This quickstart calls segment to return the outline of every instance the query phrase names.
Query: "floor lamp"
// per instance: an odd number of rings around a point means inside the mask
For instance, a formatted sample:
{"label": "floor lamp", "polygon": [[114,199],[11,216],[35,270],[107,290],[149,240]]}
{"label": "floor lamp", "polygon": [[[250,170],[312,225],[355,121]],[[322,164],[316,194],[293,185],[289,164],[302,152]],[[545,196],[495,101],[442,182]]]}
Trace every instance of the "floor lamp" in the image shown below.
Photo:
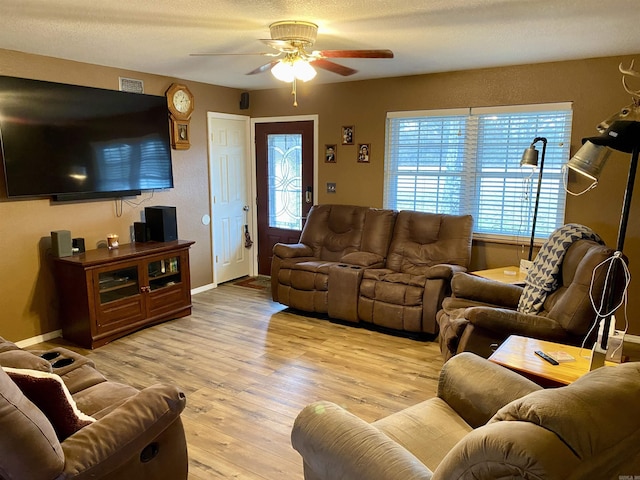
{"label": "floor lamp", "polygon": [[[620,219],[617,241],[616,254],[621,255],[624,244],[640,149],[640,121],[618,121],[612,123],[608,129],[599,136],[583,139],[583,145],[569,161],[567,167],[591,179],[595,185],[610,153],[611,149],[631,154],[631,159]],[[613,262],[611,272],[613,281],[607,283],[607,290],[603,292],[605,310],[607,314],[604,319],[600,348],[594,348],[594,357],[598,354],[598,359],[592,357],[592,369],[604,364],[604,357],[606,353],[612,314],[610,312],[616,303],[615,280],[618,276],[617,268],[618,262]]]}
{"label": "floor lamp", "polygon": [[535,145],[538,141],[543,143],[542,154],[540,165],[534,211],[533,217],[528,260],[531,261],[532,257],[534,243],[535,233],[539,203],[541,188],[543,170],[547,143],[547,139],[543,137],[536,137],[528,148],[524,152],[520,164],[522,166],[529,166],[535,168],[538,164],[538,150],[536,150]]}

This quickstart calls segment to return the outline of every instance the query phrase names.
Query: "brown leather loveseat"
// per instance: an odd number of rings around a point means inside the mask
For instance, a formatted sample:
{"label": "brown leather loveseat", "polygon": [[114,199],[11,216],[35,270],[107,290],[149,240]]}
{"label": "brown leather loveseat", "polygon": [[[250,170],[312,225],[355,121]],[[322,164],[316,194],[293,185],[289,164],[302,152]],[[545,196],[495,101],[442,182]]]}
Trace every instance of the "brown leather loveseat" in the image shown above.
{"label": "brown leather loveseat", "polygon": [[157,384],[141,390],[108,380],[96,370],[92,360],[60,346],[48,351],[29,351],[20,349],[13,343],[0,338],[0,469],[0,480],[100,479],[105,480],[186,480],[188,468],[187,445],[180,415],[186,405],[185,395],[174,386]]}
{"label": "brown leather loveseat", "polygon": [[459,216],[383,209],[345,205],[316,205],[311,209],[298,244],[278,244],[274,246],[271,273],[272,296],[275,301],[299,310],[325,314],[332,318],[355,323],[364,322],[401,331],[435,334],[437,330],[435,315],[439,309],[443,298],[450,292],[450,280],[454,273],[466,271],[471,256],[472,217],[468,215]]}

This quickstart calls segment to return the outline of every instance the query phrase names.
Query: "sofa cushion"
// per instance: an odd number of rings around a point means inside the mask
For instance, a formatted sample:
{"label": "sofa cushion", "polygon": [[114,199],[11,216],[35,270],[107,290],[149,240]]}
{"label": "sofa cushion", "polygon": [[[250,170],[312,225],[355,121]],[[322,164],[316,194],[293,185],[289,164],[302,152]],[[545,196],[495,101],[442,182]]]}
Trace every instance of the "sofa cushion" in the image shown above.
{"label": "sofa cushion", "polygon": [[[537,424],[554,433],[582,459],[600,455],[625,440],[630,439],[637,442],[640,437],[640,416],[635,413],[640,403],[640,362],[633,362],[611,367],[603,367],[589,373],[568,386],[558,389],[539,390],[512,402],[499,410],[489,423],[504,421],[525,421]],[[572,412],[571,421],[568,421],[567,412]]]}
{"label": "sofa cushion", "polygon": [[21,350],[8,350],[0,353],[0,366],[5,367],[18,368],[36,370],[47,372],[51,372],[52,370],[51,363],[43,358],[42,358],[27,351]]}
{"label": "sofa cushion", "polygon": [[21,480],[25,479],[34,480],[57,478],[64,466],[64,457],[62,449],[51,424],[46,417],[21,391],[15,383],[4,370],[0,368],[0,433],[0,451],[12,454],[0,456],[0,476],[8,480]]}
{"label": "sofa cushion", "polygon": [[30,401],[42,411],[53,427],[59,440],[62,441],[77,431],[95,420],[79,411],[72,397],[61,378],[55,374],[33,370],[3,367],[4,370]]}

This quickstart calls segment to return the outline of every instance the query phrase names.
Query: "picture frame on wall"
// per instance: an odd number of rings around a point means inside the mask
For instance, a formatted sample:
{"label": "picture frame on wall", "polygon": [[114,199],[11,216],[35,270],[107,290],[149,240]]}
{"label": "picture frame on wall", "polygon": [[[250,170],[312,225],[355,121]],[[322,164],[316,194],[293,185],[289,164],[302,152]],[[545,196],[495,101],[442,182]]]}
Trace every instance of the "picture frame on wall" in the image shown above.
{"label": "picture frame on wall", "polygon": [[358,163],[369,163],[370,161],[370,157],[371,151],[370,144],[358,144],[358,160],[357,158]]}
{"label": "picture frame on wall", "polygon": [[342,126],[341,136],[342,140],[342,145],[353,145],[354,135],[354,126]]}
{"label": "picture frame on wall", "polygon": [[337,146],[334,144],[325,144],[325,163],[336,163],[337,159]]}

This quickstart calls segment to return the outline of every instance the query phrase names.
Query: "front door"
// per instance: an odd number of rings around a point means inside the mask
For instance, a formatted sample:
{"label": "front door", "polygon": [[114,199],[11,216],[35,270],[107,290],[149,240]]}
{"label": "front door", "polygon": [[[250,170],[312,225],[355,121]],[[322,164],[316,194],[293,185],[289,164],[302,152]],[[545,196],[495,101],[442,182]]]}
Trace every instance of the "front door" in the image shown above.
{"label": "front door", "polygon": [[314,121],[294,121],[290,122],[262,123],[255,125],[256,159],[256,177],[258,236],[258,274],[270,275],[273,246],[277,243],[298,243],[305,219],[314,201],[313,187],[314,183]]}

